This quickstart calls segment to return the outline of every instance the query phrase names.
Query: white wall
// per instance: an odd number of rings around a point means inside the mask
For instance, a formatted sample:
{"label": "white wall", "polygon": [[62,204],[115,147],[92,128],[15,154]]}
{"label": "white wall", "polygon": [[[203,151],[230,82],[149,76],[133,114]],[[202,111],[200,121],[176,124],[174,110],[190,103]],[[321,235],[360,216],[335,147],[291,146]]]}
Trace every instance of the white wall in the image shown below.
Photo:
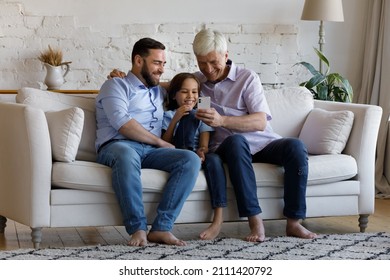
{"label": "white wall", "polygon": [[[37,15],[61,15],[76,16],[80,25],[86,26],[100,24],[148,23],[161,22],[239,22],[257,23],[259,22],[268,23],[294,23],[299,18],[304,1],[302,0],[242,0],[241,2],[230,0],[200,0],[196,1],[176,0],[114,0],[110,1],[100,0],[68,0],[64,1],[52,0],[4,0],[1,2],[10,2],[23,3],[26,13]],[[106,14],[110,11],[111,15]]]}
{"label": "white wall", "polygon": [[[272,26],[277,30],[274,39],[284,33],[282,29],[287,29],[290,36],[292,51],[297,55],[291,56],[283,50],[277,54],[281,56],[289,56],[289,63],[303,59],[317,65],[317,60],[312,49],[318,42],[318,22],[301,21],[299,17],[305,0],[200,0],[196,1],[168,0],[163,1],[149,0],[136,1],[124,0],[105,1],[101,0],[69,0],[65,1],[49,0],[0,0],[0,88],[27,86],[41,86],[41,84],[32,84],[31,79],[42,80],[44,69],[34,58],[48,42],[60,41],[55,39],[74,31],[66,23],[76,26],[76,32],[86,34],[87,38],[74,37],[74,41],[83,39],[92,42],[97,37],[115,39],[118,48],[131,48],[131,41],[124,40],[119,44],[119,36],[123,34],[123,29],[138,23],[137,33],[141,33],[140,28],[146,30],[144,34],[150,34],[150,29],[165,27],[165,34],[177,29],[184,28],[188,38],[180,38],[190,43],[193,32],[203,26],[213,26],[230,35],[243,33],[243,29],[251,29],[251,34],[255,34],[254,29],[262,29]],[[368,2],[370,0],[343,0],[345,23],[325,23],[326,37],[325,52],[331,62],[332,70],[340,73],[349,79],[355,90],[360,86],[364,27]],[[92,55],[109,57],[103,63],[86,63],[91,70],[77,76],[77,61],[71,64],[73,75],[68,79],[90,79],[91,83],[77,83],[70,81],[67,86],[86,88],[97,87],[103,81],[107,71],[113,67],[126,67],[117,54],[110,49],[112,42],[106,42],[106,54],[103,49]],[[33,26],[43,22],[59,25],[55,32],[31,34]],[[278,82],[293,83],[303,78],[299,76],[286,82],[282,76],[278,78]],[[83,45],[79,52],[89,56],[91,51]],[[230,49],[232,59],[238,59],[240,55],[232,53],[240,50]],[[15,5],[19,7],[23,15],[15,16]],[[249,48],[253,47],[252,52],[256,52],[259,46],[249,43]],[[37,42],[36,36],[52,38]],[[258,70],[260,75],[266,75],[267,68]],[[302,72],[291,70],[291,75],[302,75]],[[24,62],[16,63],[10,59],[16,57]],[[20,27],[19,19],[22,18],[24,28]],[[181,64],[177,56],[175,63]],[[264,42],[263,37],[259,42]],[[16,80],[9,82],[11,78]]]}

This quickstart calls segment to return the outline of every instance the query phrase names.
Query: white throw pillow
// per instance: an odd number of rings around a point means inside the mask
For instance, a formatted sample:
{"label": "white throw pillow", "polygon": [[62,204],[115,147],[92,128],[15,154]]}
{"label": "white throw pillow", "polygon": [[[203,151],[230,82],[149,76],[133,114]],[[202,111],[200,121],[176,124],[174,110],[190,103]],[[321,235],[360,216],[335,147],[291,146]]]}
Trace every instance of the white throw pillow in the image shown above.
{"label": "white throw pillow", "polygon": [[86,96],[82,95],[73,95],[41,90],[40,89],[24,87],[24,88],[19,89],[16,98],[17,103],[27,104],[34,107],[42,109],[44,112],[51,111],[58,111],[70,108],[77,107],[84,111],[84,126],[82,136],[76,158],[77,160],[96,161],[96,152],[95,148],[96,132],[95,101],[95,95],[90,95]]}
{"label": "white throw pillow", "polygon": [[84,124],[84,112],[82,109],[75,107],[59,111],[49,111],[45,112],[47,120],[49,129],[51,143],[53,159],[55,161],[70,162],[74,161],[77,153],[80,142]]}
{"label": "white throw pillow", "polygon": [[299,137],[305,144],[309,153],[312,154],[340,154],[344,149],[352,128],[354,117],[353,111],[328,111],[318,108],[314,108],[309,114],[301,130]]}
{"label": "white throw pillow", "polygon": [[313,95],[307,88],[303,87],[281,87],[283,88],[266,90],[265,94],[269,107],[272,116],[271,125],[274,131],[278,134],[284,137],[298,137],[307,116],[314,107]]}

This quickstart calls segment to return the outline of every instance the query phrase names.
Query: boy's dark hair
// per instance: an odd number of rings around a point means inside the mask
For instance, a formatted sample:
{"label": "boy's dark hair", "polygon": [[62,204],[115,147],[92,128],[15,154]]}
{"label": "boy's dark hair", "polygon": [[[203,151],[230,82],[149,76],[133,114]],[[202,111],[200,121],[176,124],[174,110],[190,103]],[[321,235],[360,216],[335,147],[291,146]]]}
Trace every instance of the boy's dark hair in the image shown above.
{"label": "boy's dark hair", "polygon": [[143,38],[138,41],[135,44],[132,51],[132,55],[131,59],[133,64],[136,55],[139,55],[144,58],[148,56],[149,54],[149,50],[152,49],[156,49],[165,50],[165,46],[160,42],[150,38]]}
{"label": "boy's dark hair", "polygon": [[168,99],[167,106],[166,106],[168,110],[174,110],[178,108],[178,105],[175,99],[175,97],[176,93],[180,90],[184,81],[188,78],[194,79],[197,82],[198,86],[198,91],[200,94],[200,82],[199,80],[194,74],[190,73],[183,72],[176,75],[174,77],[171,81],[170,84],[168,91]]}

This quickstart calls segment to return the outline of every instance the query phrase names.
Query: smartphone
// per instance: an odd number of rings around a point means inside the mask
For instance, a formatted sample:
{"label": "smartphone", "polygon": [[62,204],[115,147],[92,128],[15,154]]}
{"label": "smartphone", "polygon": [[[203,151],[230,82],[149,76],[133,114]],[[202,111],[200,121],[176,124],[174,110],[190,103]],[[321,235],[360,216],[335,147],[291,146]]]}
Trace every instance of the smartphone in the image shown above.
{"label": "smartphone", "polygon": [[197,104],[198,109],[209,109],[210,107],[210,97],[199,97],[198,100],[198,106]]}

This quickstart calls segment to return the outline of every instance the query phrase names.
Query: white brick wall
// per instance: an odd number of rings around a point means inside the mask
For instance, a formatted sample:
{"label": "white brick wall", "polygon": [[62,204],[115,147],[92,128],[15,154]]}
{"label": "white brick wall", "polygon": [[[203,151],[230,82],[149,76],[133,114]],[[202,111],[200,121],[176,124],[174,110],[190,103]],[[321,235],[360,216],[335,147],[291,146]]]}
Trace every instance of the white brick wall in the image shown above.
{"label": "white brick wall", "polygon": [[43,83],[45,75],[45,70],[42,64],[37,58],[42,50],[46,49],[48,45],[62,48],[65,61],[72,61],[63,89],[99,89],[111,69],[118,68],[127,71],[131,66],[130,57],[133,44],[140,38],[148,36],[158,40],[165,44],[167,48],[167,66],[163,78],[170,79],[175,73],[185,71],[192,72],[198,70],[192,50],[192,41],[196,32],[205,27],[210,27],[225,33],[229,43],[229,57],[238,64],[252,69],[259,74],[263,83],[267,87],[277,87],[283,85],[297,85],[302,78],[298,79],[297,75],[302,75],[302,70],[292,66],[301,59],[297,41],[299,29],[294,25],[254,24],[247,23],[237,24],[233,23],[219,24],[205,22],[195,23],[134,24],[103,26],[91,26],[83,27],[77,26],[77,20],[70,16],[48,16],[26,15],[21,4],[0,1],[0,89],[17,89],[24,86],[29,86],[39,88],[47,88]]}

